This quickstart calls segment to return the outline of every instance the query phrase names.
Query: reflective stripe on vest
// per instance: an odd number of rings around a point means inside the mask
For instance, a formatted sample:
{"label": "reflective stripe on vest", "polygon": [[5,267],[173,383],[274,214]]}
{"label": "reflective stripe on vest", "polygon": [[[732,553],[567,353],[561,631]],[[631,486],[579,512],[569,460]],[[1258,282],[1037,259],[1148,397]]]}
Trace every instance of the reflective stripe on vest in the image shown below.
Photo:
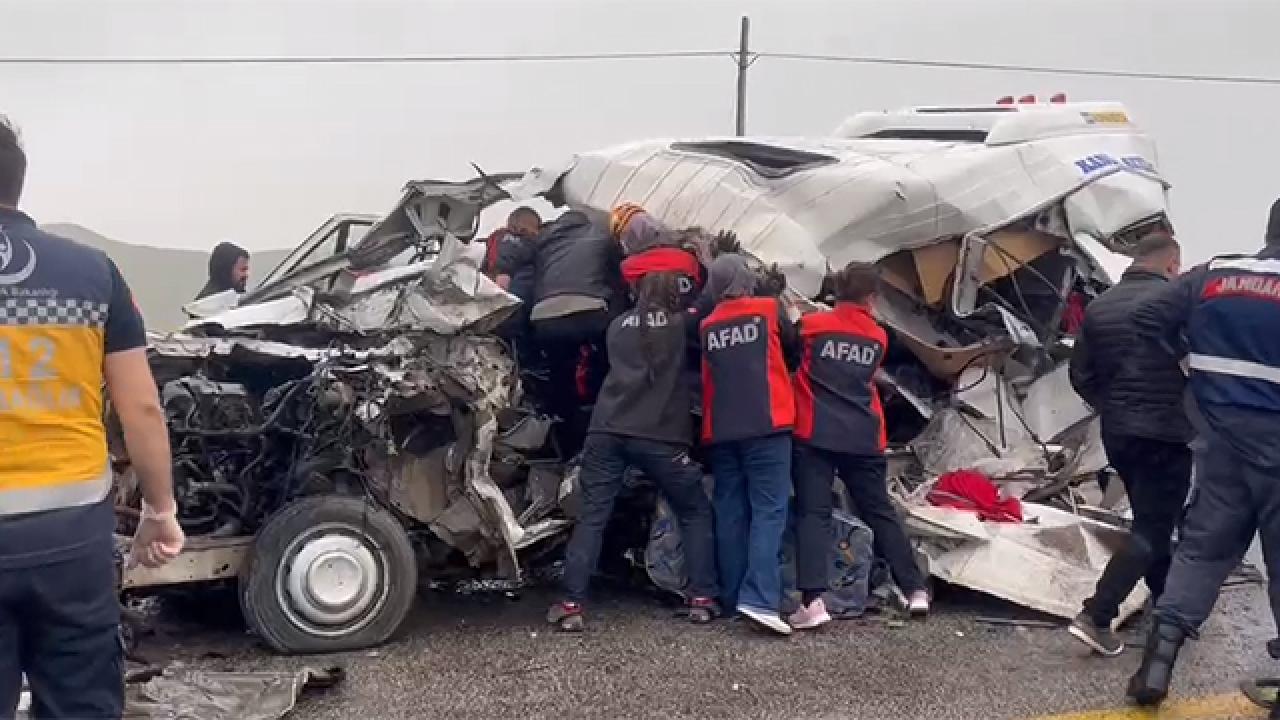
{"label": "reflective stripe on vest", "polygon": [[88,505],[102,501],[110,491],[113,479],[113,474],[109,464],[101,473],[85,481],[57,485],[15,489],[0,492],[0,517],[64,508]]}
{"label": "reflective stripe on vest", "polygon": [[1210,261],[1209,266],[1210,270],[1229,269],[1235,269],[1261,273],[1280,274],[1280,259],[1272,258],[1260,258],[1249,256],[1245,257],[1219,257]]}
{"label": "reflective stripe on vest", "polygon": [[1280,385],[1280,368],[1238,359],[1193,353],[1188,356],[1190,367],[1194,370],[1211,373],[1261,380]]}

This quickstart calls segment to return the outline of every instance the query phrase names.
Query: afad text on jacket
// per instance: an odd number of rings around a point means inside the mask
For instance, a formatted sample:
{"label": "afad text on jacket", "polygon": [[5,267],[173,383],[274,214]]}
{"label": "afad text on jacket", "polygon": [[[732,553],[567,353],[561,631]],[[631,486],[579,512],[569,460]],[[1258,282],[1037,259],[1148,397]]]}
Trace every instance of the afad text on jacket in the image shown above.
{"label": "afad text on jacket", "polygon": [[795,435],[797,439],[822,449],[860,455],[877,455],[883,452],[887,440],[881,403],[873,378],[883,359],[887,345],[887,334],[875,321],[865,307],[851,303],[839,303],[834,310],[810,314],[800,320],[801,364],[795,377],[796,415]]}
{"label": "afad text on jacket", "polygon": [[700,336],[703,352],[703,440],[710,444],[765,436],[792,429],[795,418],[794,398],[783,349],[782,328],[778,300],[767,297],[744,297],[724,300],[700,324]]}

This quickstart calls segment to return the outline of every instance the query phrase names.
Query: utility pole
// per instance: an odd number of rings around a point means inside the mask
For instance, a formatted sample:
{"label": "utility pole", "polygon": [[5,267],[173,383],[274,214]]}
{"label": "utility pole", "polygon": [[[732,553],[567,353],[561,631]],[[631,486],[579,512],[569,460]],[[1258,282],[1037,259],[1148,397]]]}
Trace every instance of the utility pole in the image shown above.
{"label": "utility pole", "polygon": [[741,21],[741,29],[739,50],[736,56],[737,72],[736,119],[736,135],[740,137],[745,135],[746,125],[746,107],[747,71],[754,60],[749,54],[749,29],[750,25],[748,16],[742,16]]}

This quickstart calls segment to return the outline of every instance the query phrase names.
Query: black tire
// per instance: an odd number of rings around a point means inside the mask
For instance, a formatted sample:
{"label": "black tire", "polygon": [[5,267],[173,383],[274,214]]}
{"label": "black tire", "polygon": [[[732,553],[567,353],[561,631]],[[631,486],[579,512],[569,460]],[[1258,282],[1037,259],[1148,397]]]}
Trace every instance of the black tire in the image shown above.
{"label": "black tire", "polygon": [[[398,629],[413,604],[417,582],[417,564],[412,545],[402,525],[394,516],[371,501],[356,497],[329,495],[304,498],[291,503],[270,518],[257,535],[239,577],[240,607],[248,626],[269,646],[283,654],[312,654],[362,649],[383,643]],[[374,568],[367,583],[356,583],[353,587],[372,587],[372,600],[349,621],[315,622],[294,598],[290,583],[301,571],[290,574],[294,560],[324,543],[340,543],[356,551],[342,556],[351,562],[344,567]],[[372,564],[361,565],[350,557],[365,558]],[[313,555],[310,567],[322,562]]]}

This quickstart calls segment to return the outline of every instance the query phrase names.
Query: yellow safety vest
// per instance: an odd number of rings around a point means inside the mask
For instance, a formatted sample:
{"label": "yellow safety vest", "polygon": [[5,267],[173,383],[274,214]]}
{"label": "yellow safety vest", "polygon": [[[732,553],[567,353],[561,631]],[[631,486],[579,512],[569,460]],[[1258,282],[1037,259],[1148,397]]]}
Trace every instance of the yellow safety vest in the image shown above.
{"label": "yellow safety vest", "polygon": [[110,490],[111,477],[104,424],[102,395],[106,324],[114,277],[103,254],[44,233],[21,220],[0,223],[0,517],[90,504],[102,500]]}

